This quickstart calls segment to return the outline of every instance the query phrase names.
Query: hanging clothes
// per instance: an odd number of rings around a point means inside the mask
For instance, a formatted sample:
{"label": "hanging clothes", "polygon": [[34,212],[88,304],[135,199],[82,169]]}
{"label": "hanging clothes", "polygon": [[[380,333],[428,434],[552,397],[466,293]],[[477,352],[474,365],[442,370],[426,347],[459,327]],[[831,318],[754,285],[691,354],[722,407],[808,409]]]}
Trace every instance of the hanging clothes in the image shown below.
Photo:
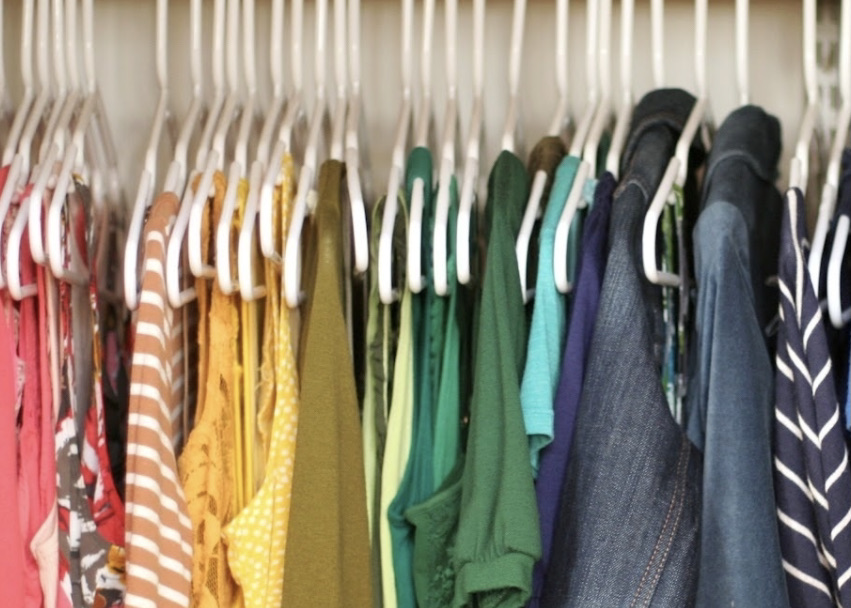
{"label": "hanging clothes", "polygon": [[[37,426],[37,412],[33,412],[23,403],[22,386],[21,370],[15,351],[15,312],[10,301],[4,297],[3,309],[0,313],[0,389],[5,398],[0,426],[0,510],[7,519],[6,525],[0,526],[0,545],[6,548],[0,557],[0,567],[8,579],[7,599],[15,605],[40,605],[42,598],[36,569],[27,572],[27,558],[23,531],[29,532],[29,489],[26,485],[27,479],[19,479],[19,471],[28,459],[23,457],[19,465],[19,452],[22,457],[27,453],[20,450],[31,446],[26,435],[32,436],[33,442],[38,448]],[[24,420],[19,429],[17,422],[20,408],[24,408],[23,416]],[[32,459],[33,464],[38,464],[38,459]],[[31,426],[30,419],[36,424]]]}
{"label": "hanging clothes", "polygon": [[[372,554],[373,591],[376,596],[372,605],[381,606],[383,596],[381,531],[386,520],[381,505],[381,495],[383,484],[382,474],[388,437],[388,423],[390,400],[394,390],[395,358],[400,339],[401,303],[397,301],[387,306],[380,301],[377,272],[370,275],[370,287],[368,303],[368,319],[365,336],[368,358],[366,362],[365,393],[363,402],[362,425],[367,506]],[[398,210],[393,235],[393,285],[403,285],[405,281],[405,240],[407,224],[407,216],[403,197],[397,200]],[[377,266],[379,240],[386,198],[381,198],[373,209],[370,257],[373,267]]]}
{"label": "hanging clothes", "polygon": [[418,147],[411,151],[406,167],[406,192],[411,201],[415,179],[423,180],[422,241],[420,259],[423,266],[423,291],[412,296],[412,306],[414,358],[414,376],[413,432],[409,457],[396,495],[388,509],[392,542],[392,556],[398,607],[405,608],[415,606],[415,595],[413,574],[413,547],[414,529],[405,516],[406,510],[426,499],[433,492],[434,398],[438,390],[439,374],[439,359],[443,343],[445,303],[434,293],[431,250],[434,218],[434,189],[431,182],[433,170],[431,152],[426,148]]}
{"label": "hanging clothes", "polygon": [[[414,353],[412,311],[412,295],[405,275],[399,270],[400,305],[398,341],[394,361],[389,413],[387,419],[387,436],[381,469],[379,516],[379,531],[382,596],[384,608],[397,607],[396,581],[393,557],[393,543],[389,513],[390,506],[398,492],[410,457],[413,434],[414,408]],[[401,191],[398,197],[398,211],[402,224],[402,238],[407,242],[407,210],[405,196]]]}
{"label": "hanging clothes", "polygon": [[[662,311],[660,290],[646,283],[638,254],[645,211],[660,181],[695,98],[680,90],[658,90],[648,93],[636,107],[622,162],[623,175],[613,202],[606,269],[562,493],[562,499],[541,606],[556,607],[633,603],[650,606],[692,606],[696,589],[700,503],[701,458],[670,414],[660,380]],[[702,158],[698,142],[688,157],[697,164]]]}
{"label": "hanging clothes", "polygon": [[462,418],[468,408],[466,391],[461,377],[470,373],[469,362],[460,358],[472,324],[469,292],[455,281],[455,243],[458,202],[457,185],[454,180],[450,183],[447,235],[448,251],[447,268],[450,279],[442,366],[435,415],[434,469],[436,491],[427,500],[406,510],[406,517],[415,528],[413,563],[413,574],[417,604],[421,608],[438,608],[452,605],[455,583],[453,560],[459,516],[463,467],[462,440]]}
{"label": "hanging clothes", "polygon": [[807,255],[804,199],[799,190],[789,190],[783,209],[779,272],[781,321],[777,338],[774,473],[780,541],[790,606],[851,606],[851,586],[848,574],[851,569],[851,526],[851,473],[848,462],[848,449],[843,436],[823,321],[807,268]]}
{"label": "hanging clothes", "polygon": [[182,360],[185,355],[182,316],[169,305],[166,295],[164,274],[166,247],[180,202],[173,193],[164,193],[155,200],[145,226],[140,304],[137,315],[129,402],[126,494],[127,584],[125,606],[142,608],[152,605],[175,608],[188,606],[191,589],[192,555],[192,527],[183,490],[178,477],[176,455],[177,424],[182,416],[184,376]]}
{"label": "hanging clothes", "polygon": [[553,548],[557,517],[561,507],[562,486],[574,433],[574,429],[597,311],[605,268],[612,200],[616,185],[614,176],[607,172],[600,179],[595,193],[593,206],[583,226],[580,261],[575,279],[569,325],[554,404],[554,441],[541,452],[540,465],[536,486],[536,493],[541,530],[542,558],[535,566],[533,581],[533,595],[529,607],[536,608],[539,604]]}
{"label": "hanging clothes", "polygon": [[[265,466],[265,478],[256,496],[225,528],[223,533],[228,547],[228,560],[233,577],[242,590],[245,608],[255,608],[281,605],[288,535],[299,409],[298,378],[289,320],[289,311],[283,303],[279,269],[273,261],[266,260],[265,267],[267,335],[272,336],[272,348],[268,358],[273,374],[270,390],[264,391],[274,399],[273,407],[265,409],[273,415],[268,460]],[[294,174],[292,158],[286,154],[281,169],[282,183],[276,190],[276,203],[273,208],[273,235],[277,251],[285,241],[294,192]]]}
{"label": "hanging clothes", "polygon": [[[559,138],[551,137],[542,141],[538,146],[550,141],[552,161],[558,159],[558,166],[551,169],[553,182],[549,192],[545,191],[542,197],[548,194],[541,227],[533,314],[530,327],[526,361],[521,387],[521,401],[523,406],[524,422],[529,439],[531,463],[536,477],[539,470],[540,452],[554,439],[553,405],[558,379],[559,366],[567,324],[566,298],[558,292],[554,281],[553,266],[555,234],[563,209],[568,197],[580,162],[579,158],[565,155],[564,145]],[[571,230],[577,230],[582,219],[579,212]]]}
{"label": "hanging clothes", "polygon": [[361,436],[356,387],[345,325],[342,262],[341,187],[345,171],[342,162],[328,160],[320,167],[318,197],[313,219],[304,234],[308,247],[303,266],[306,300],[302,313],[302,333],[299,352],[299,376],[301,380],[301,402],[287,546],[288,555],[298,556],[286,562],[281,607],[316,605],[329,607],[368,606],[372,600],[368,530]]}
{"label": "hanging clothes", "polygon": [[453,606],[493,605],[522,606],[531,596],[532,569],[540,554],[540,539],[532,471],[520,400],[520,388],[527,338],[527,318],[522,296],[514,246],[529,192],[528,177],[521,161],[510,152],[503,151],[494,165],[489,180],[487,214],[488,249],[476,346],[474,382],[455,556],[456,582]]}
{"label": "hanging clothes", "polygon": [[[179,460],[179,468],[193,530],[193,564],[190,606],[199,607],[221,605],[230,606],[237,590],[227,565],[226,549],[222,537],[222,528],[234,517],[236,478],[235,472],[233,407],[236,382],[234,363],[237,359],[237,343],[239,332],[239,316],[236,296],[223,294],[216,283],[200,277],[196,283],[201,318],[199,330],[199,393],[195,424]],[[221,215],[226,184],[224,174],[215,172],[213,182],[213,194],[205,204],[202,219],[202,259],[208,260],[212,226],[217,226]]]}
{"label": "hanging clothes", "polygon": [[[89,268],[89,284],[84,286],[74,286],[59,280],[59,319],[62,350],[62,391],[56,430],[57,489],[59,512],[59,589],[58,606],[110,607],[123,605],[125,588],[124,507],[114,486],[107,453],[102,394],[102,360],[100,356],[98,289],[95,251],[99,250],[93,228],[97,226],[89,190],[77,180],[73,192],[66,197],[62,241],[66,268],[73,259]],[[87,378],[88,390],[78,385],[80,378]],[[88,395],[92,403],[80,401],[79,395]],[[82,449],[77,445],[82,436]],[[78,427],[77,420],[82,420],[82,427]]]}
{"label": "hanging clothes", "polygon": [[686,426],[690,439],[704,454],[703,497],[697,606],[738,605],[777,607],[788,606],[776,520],[772,468],[773,367],[765,333],[778,309],[777,288],[767,280],[775,272],[780,232],[781,196],[773,184],[780,153],[780,123],[756,106],[745,106],[731,113],[718,130],[707,163],[701,212],[693,232],[697,295],[691,376],[686,406]]}

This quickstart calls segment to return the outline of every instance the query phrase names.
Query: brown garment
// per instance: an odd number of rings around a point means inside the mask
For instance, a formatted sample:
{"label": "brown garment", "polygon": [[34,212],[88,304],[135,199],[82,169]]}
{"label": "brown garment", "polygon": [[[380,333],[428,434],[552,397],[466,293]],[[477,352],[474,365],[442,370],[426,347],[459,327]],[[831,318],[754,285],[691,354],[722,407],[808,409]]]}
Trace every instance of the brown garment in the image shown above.
{"label": "brown garment", "polygon": [[317,606],[325,608],[369,607],[373,602],[361,433],[353,368],[344,316],[341,190],[345,167],[339,161],[326,161],[320,169],[318,203],[312,222],[304,227],[303,238],[307,245],[302,276],[307,299],[303,311],[299,374],[301,381],[301,400],[283,592],[282,608]]}
{"label": "brown garment", "polygon": [[140,301],[136,327],[129,403],[126,493],[126,603],[127,608],[149,606],[184,608],[189,602],[192,555],[192,529],[183,490],[178,480],[174,444],[178,434],[183,406],[183,338],[182,315],[171,308],[166,297],[164,273],[165,247],[179,204],[175,194],[167,193],[159,196],[154,203],[145,228],[145,250]]}

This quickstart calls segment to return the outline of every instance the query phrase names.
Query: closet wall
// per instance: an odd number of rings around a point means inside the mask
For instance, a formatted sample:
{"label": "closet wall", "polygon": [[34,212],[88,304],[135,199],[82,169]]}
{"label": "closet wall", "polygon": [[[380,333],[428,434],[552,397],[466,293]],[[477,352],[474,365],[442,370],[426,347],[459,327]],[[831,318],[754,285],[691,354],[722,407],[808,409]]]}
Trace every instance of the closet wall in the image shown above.
{"label": "closet wall", "polygon": [[[154,60],[155,0],[95,0],[97,73],[120,154],[120,170],[128,206],[135,195],[157,97]],[[751,97],[781,119],[784,132],[784,158],[780,170],[785,174],[804,105],[801,39],[801,2],[789,0],[756,0],[751,2],[750,53]],[[362,0],[362,71],[364,103],[374,192],[385,187],[400,96],[401,3],[391,0]],[[545,131],[555,107],[556,95],[553,65],[555,38],[554,1],[530,0],[527,7],[522,80],[522,124],[527,151]],[[487,3],[486,30],[485,136],[484,177],[498,150],[507,99],[507,68],[512,10],[512,0],[492,0]],[[738,102],[735,72],[734,0],[709,1],[707,72],[711,110],[717,125]],[[665,2],[665,84],[694,90],[694,62],[693,3],[685,0]],[[171,0],[169,18],[169,79],[173,113],[181,120],[189,104],[189,1]],[[569,15],[569,84],[573,116],[579,117],[585,106],[585,2],[571,0]],[[462,135],[466,137],[471,102],[472,38],[472,2],[459,1],[458,34],[458,66]],[[633,89],[636,99],[653,87],[650,44],[650,2],[636,1],[633,56]],[[19,0],[3,1],[3,59],[13,101],[20,98],[20,38],[21,8]],[[256,52],[261,109],[269,103],[269,0],[256,0]],[[444,4],[437,1],[432,72],[436,126],[441,127],[445,94]],[[836,76],[831,71],[831,43],[836,41],[838,7],[819,0],[820,62],[828,65],[819,83],[828,90]],[[313,96],[314,1],[308,1],[304,17],[304,83],[308,102]],[[619,101],[619,3],[614,0],[612,36],[612,91]],[[205,93],[211,94],[210,63],[213,1],[204,2]],[[419,85],[422,2],[416,2],[414,82]],[[333,84],[331,25],[333,0],[329,0],[329,45],[327,79]],[[825,126],[832,124],[829,98],[823,112]],[[164,142],[161,166],[165,166],[170,153]],[[285,66],[289,80],[289,49],[285,40]],[[285,31],[289,33],[290,7],[287,1]]]}

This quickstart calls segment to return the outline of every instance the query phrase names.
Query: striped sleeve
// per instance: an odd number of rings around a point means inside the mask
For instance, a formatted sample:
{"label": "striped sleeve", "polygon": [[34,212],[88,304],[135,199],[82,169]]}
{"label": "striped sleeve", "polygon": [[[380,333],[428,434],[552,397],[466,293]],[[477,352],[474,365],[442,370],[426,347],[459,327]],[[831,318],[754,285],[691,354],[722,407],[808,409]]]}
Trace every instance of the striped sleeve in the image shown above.
{"label": "striped sleeve", "polygon": [[163,194],[155,202],[146,226],[141,291],[132,364],[128,420],[126,495],[126,518],[127,590],[125,604],[128,608],[175,608],[188,606],[192,557],[192,530],[185,499],[177,472],[175,448],[180,442],[183,395],[183,318],[171,309],[165,296],[164,264],[167,236],[177,210],[178,200],[173,194]]}
{"label": "striped sleeve", "polygon": [[777,511],[783,561],[791,606],[851,608],[851,527],[851,476],[823,319],[807,270],[807,251],[805,247],[804,206],[801,192],[792,190],[788,193],[784,212],[779,273],[781,327],[778,336],[776,362],[777,366],[774,464]]}

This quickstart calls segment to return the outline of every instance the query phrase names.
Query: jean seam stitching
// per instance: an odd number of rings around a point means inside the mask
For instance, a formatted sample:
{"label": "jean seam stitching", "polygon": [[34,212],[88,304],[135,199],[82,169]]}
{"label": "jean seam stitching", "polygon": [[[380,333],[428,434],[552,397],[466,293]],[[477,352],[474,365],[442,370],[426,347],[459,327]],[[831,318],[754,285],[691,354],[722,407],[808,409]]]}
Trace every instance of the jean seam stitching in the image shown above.
{"label": "jean seam stitching", "polygon": [[[636,605],[642,595],[649,578],[651,569],[656,562],[662,543],[667,545],[664,549],[662,558],[658,560],[658,564],[653,575],[653,583],[649,586],[654,588],[661,576],[663,565],[666,561],[682,512],[681,506],[684,502],[685,477],[684,473],[688,463],[688,448],[687,441],[682,441],[679,456],[678,454],[677,475],[677,481],[662,528],[656,542],[630,606],[632,608]],[[643,605],[648,607],[653,594],[649,593]],[[677,513],[671,526],[671,516],[676,512]]]}

